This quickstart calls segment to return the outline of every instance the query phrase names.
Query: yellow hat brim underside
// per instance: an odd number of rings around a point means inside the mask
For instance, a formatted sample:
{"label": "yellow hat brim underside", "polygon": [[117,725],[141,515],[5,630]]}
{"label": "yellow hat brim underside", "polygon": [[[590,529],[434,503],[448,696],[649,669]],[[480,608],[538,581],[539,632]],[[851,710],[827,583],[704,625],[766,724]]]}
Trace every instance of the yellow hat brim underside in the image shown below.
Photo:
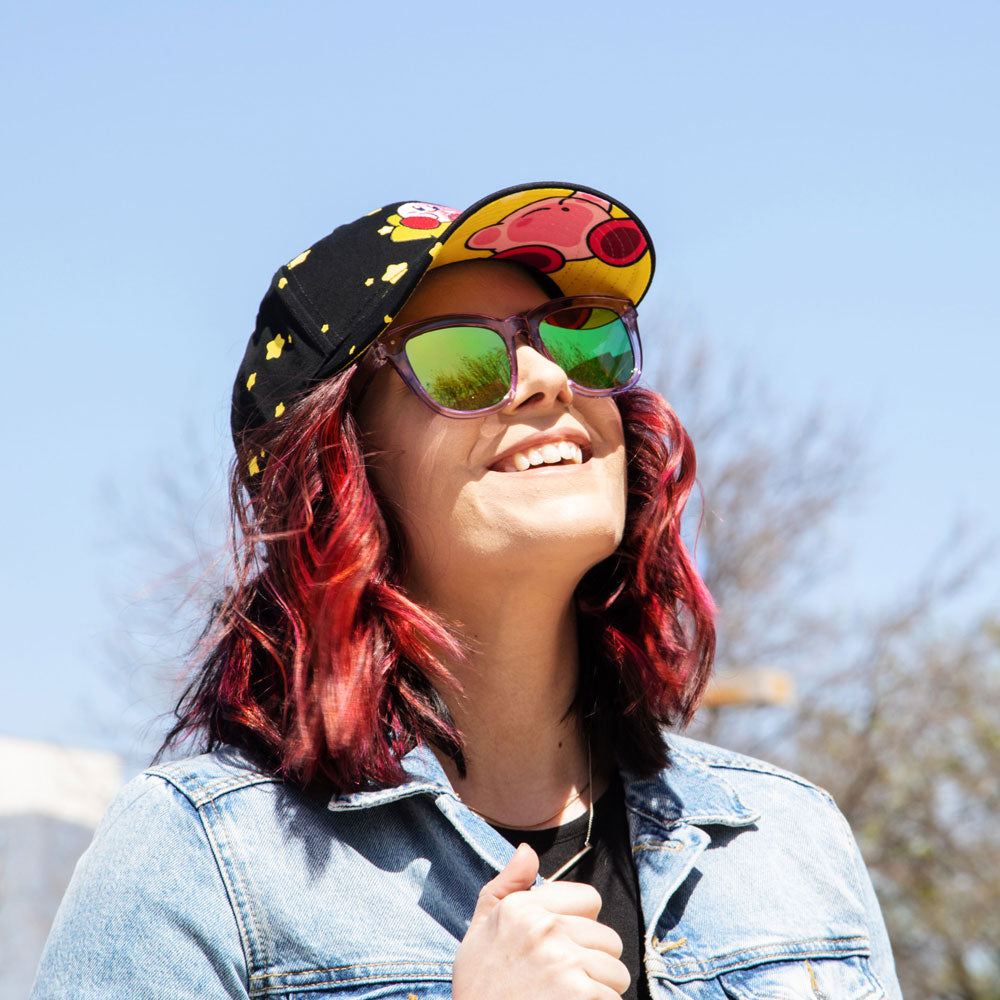
{"label": "yellow hat brim underside", "polygon": [[[643,297],[651,281],[652,256],[648,249],[633,263],[622,266],[610,265],[593,256],[580,260],[570,260],[549,274],[566,295],[604,294],[625,297],[636,303]],[[512,213],[542,199],[554,197],[565,198],[575,193],[575,189],[566,187],[540,187],[507,195],[483,207],[448,231],[428,270],[465,260],[489,259],[495,256],[495,251],[472,249],[465,245],[478,230],[498,225]],[[612,218],[631,218],[624,210],[612,203],[608,211]]]}

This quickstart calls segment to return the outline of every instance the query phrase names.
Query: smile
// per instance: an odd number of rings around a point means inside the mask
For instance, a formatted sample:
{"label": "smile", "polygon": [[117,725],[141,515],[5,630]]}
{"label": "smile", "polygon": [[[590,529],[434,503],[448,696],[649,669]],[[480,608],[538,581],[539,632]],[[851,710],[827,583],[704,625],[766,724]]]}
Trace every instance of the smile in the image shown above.
{"label": "smile", "polygon": [[580,446],[568,440],[561,440],[544,444],[511,454],[496,465],[492,467],[493,471],[506,472],[521,472],[542,466],[575,465],[584,464],[584,455]]}

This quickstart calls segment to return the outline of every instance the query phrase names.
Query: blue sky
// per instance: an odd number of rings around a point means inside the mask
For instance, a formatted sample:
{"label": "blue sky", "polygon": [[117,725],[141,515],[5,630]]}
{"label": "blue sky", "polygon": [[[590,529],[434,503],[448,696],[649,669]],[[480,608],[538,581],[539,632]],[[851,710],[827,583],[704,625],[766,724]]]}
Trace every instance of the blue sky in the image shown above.
{"label": "blue sky", "polygon": [[[1000,347],[1000,142],[998,128],[1000,6],[994,3],[578,3],[550,11],[538,3],[165,3],[42,3],[7,4],[0,15],[0,80],[5,96],[0,193],[6,412],[13,417],[1,503],[7,535],[2,584],[4,691],[0,733],[94,744],[106,738],[91,708],[110,694],[106,648],[160,566],[128,563],[122,538],[170,532],[153,486],[186,472],[193,439],[208,453],[204,509],[214,509],[227,452],[228,394],[259,300],[274,269],[335,226],[393,199],[429,200],[462,208],[492,190],[530,179],[566,179],[608,191],[634,209],[652,230],[659,256],[649,309],[704,332],[724,358],[743,358],[791,412],[821,398],[849,424],[860,414],[872,474],[836,528],[846,556],[834,601],[890,602],[910,585],[959,516],[984,539],[1000,535],[998,451]],[[973,596],[977,606],[998,606],[1000,573],[993,559],[984,566]],[[647,353],[669,365],[670,338],[644,326]]]}

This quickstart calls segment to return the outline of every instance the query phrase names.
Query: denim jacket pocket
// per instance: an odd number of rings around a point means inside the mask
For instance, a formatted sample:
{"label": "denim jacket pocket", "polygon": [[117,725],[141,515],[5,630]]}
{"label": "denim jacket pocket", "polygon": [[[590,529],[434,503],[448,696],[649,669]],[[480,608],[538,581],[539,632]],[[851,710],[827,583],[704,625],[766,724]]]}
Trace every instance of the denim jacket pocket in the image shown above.
{"label": "denim jacket pocket", "polygon": [[661,981],[653,987],[653,996],[665,1000],[752,1000],[886,1000],[886,994],[870,970],[868,957],[861,955],[839,957],[800,957],[792,960],[772,961],[735,968],[711,978]]}
{"label": "denim jacket pocket", "polygon": [[719,954],[679,956],[679,948],[667,947],[659,957],[662,964],[656,969],[657,960],[648,954],[647,962],[654,986],[652,993],[656,1000],[814,1000],[887,1000],[887,994],[871,969],[869,943],[862,937],[822,939],[818,938],[772,943]]}
{"label": "denim jacket pocket", "polygon": [[451,1000],[451,966],[416,965],[400,962],[350,967],[345,966],[329,969],[314,969],[269,976],[251,984],[250,995],[257,1000]]}
{"label": "denim jacket pocket", "polygon": [[279,995],[275,1000],[452,1000],[451,981],[434,983],[409,982],[389,983],[377,983],[373,982],[335,985],[320,991],[297,992]]}
{"label": "denim jacket pocket", "polygon": [[726,997],[732,1000],[885,1000],[885,993],[870,971],[867,956],[853,956],[840,958],[819,958],[770,963],[750,968],[736,970],[719,977]]}

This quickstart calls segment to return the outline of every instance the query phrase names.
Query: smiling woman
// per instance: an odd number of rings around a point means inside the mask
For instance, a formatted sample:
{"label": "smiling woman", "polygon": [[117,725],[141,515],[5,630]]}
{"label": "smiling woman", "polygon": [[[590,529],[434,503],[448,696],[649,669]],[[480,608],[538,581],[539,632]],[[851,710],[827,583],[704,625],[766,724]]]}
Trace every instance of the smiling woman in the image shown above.
{"label": "smiling woman", "polygon": [[[493,606],[505,591],[520,603],[519,579],[529,586],[547,571],[546,589],[565,605],[586,572],[617,549],[624,529],[626,498],[624,433],[620,413],[611,396],[575,396],[565,371],[524,339],[514,348],[515,394],[503,407],[475,420],[459,420],[435,411],[405,386],[389,365],[378,370],[357,411],[358,422],[375,453],[371,469],[381,497],[394,508],[404,533],[408,562],[408,588],[423,605],[435,609],[451,622],[469,622],[471,609],[460,607],[471,598]],[[526,269],[506,261],[472,261],[448,265],[429,274],[396,317],[399,324],[474,311],[501,317],[527,315],[550,299]],[[519,632],[531,618],[521,610]],[[560,445],[571,458],[564,463]]]}
{"label": "smiling woman", "polygon": [[552,998],[899,997],[887,941],[872,887],[842,817],[822,791],[769,765],[688,740],[669,729],[689,720],[708,677],[715,640],[711,601],[680,538],[680,518],[695,476],[693,446],[665,401],[637,384],[642,359],[635,308],[653,276],[652,242],[636,216],[604,194],[577,186],[535,183],[493,194],[462,213],[424,202],[394,203],[338,229],[279,270],[263,303],[233,392],[235,574],[205,633],[167,745],[197,737],[202,755],[153,766],[120,794],[73,879],[43,958],[34,997],[319,995],[348,998]]}

